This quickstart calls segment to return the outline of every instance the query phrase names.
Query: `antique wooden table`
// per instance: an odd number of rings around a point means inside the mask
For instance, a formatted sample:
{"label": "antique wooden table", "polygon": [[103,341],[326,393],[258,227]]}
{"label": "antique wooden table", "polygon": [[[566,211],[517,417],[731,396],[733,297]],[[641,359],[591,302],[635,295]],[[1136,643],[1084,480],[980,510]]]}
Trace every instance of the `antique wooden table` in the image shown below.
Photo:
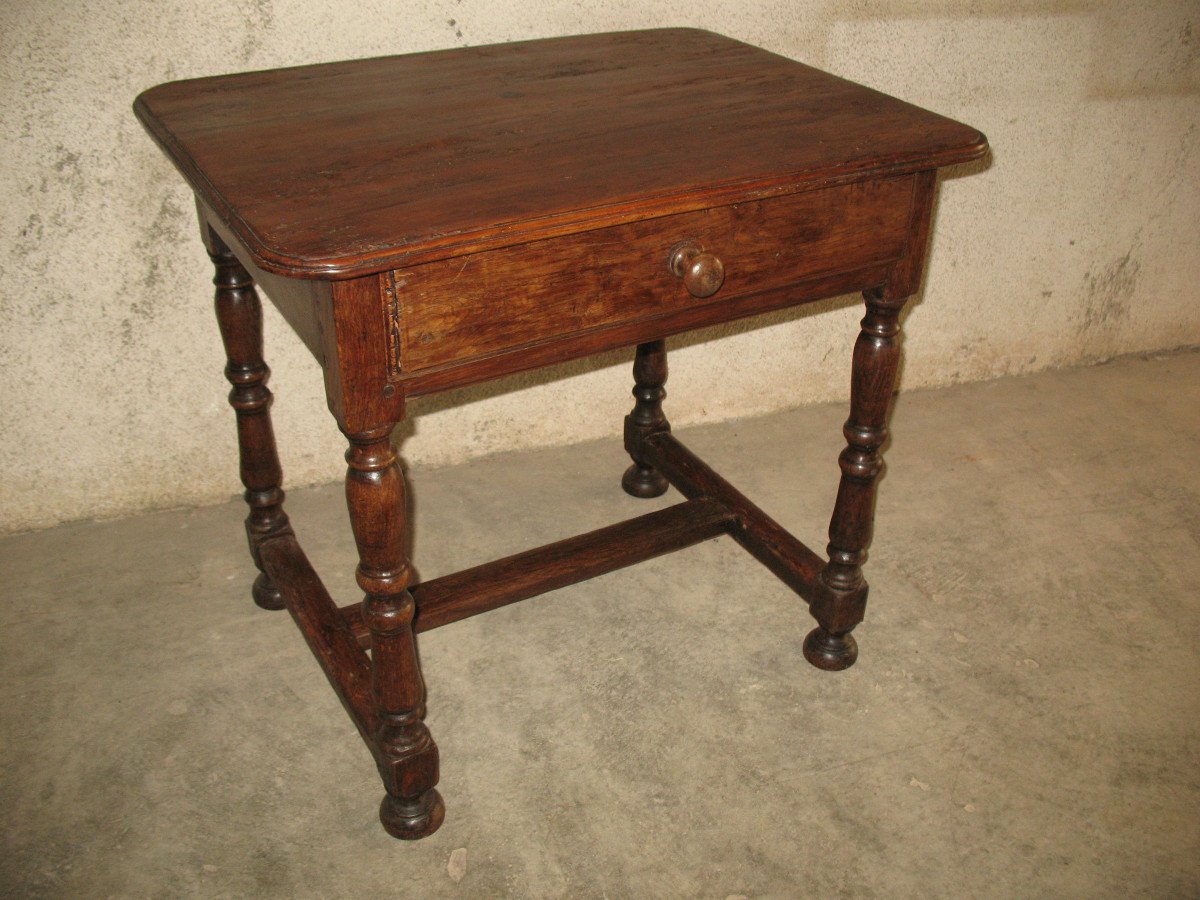
{"label": "antique wooden table", "polygon": [[[374,756],[386,788],[380,816],[389,834],[414,840],[436,831],[443,819],[436,746],[424,722],[424,691],[413,634],[727,533],[807,602],[818,624],[802,644],[806,658],[821,669],[845,669],[858,655],[851,631],[863,616],[868,591],[861,572],[871,534],[875,488],[898,360],[898,313],[920,283],[939,167],[980,157],[987,145],[979,131],[771,53],[702,30],[672,29],[562,38],[182,81],[154,87],[136,99],[135,113],[195,191],[204,242],[216,268],[216,307],[237,423],[257,604],[289,610]],[[634,344],[634,408],[625,421],[625,445],[633,461],[621,483],[635,497],[655,497],[676,486],[684,502],[594,532],[420,584],[409,583],[403,478],[389,438],[408,398]],[[673,437],[662,409],[666,335],[852,291],[863,291],[867,310],[852,356],[851,407],[826,560],[784,530]],[[339,610],[296,542],[284,510],[255,283],[263,289],[323,367],[329,407],[348,440],[346,490],[365,600]]]}

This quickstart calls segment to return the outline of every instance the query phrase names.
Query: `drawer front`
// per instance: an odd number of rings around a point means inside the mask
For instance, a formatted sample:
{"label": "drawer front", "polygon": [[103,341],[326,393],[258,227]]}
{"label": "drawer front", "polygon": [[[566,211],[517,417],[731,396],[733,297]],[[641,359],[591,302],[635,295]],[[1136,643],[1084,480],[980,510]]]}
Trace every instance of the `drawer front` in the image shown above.
{"label": "drawer front", "polygon": [[[385,280],[391,318],[392,362],[397,373],[410,373],[674,312],[695,305],[719,304],[731,298],[782,288],[800,281],[863,268],[899,258],[904,251],[912,194],[912,179],[907,177],[849,185],[659,218],[394,270]],[[725,272],[722,284],[710,297],[695,297],[669,266],[672,251],[684,242],[718,258]]]}

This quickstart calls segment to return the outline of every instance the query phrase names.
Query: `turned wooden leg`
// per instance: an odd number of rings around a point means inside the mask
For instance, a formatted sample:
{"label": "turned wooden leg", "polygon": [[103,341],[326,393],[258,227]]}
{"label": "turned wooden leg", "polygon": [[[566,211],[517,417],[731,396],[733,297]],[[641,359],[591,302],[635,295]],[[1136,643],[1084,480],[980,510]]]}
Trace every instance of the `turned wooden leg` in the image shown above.
{"label": "turned wooden leg", "polygon": [[236,412],[241,477],[249,510],[245,525],[252,558],[259,572],[252,589],[253,600],[263,609],[284,609],[283,596],[263,570],[258,548],[265,539],[290,531],[288,520],[283,510],[284,493],[281,488],[282,476],[270,415],[272,395],[267,385],[270,372],[264,361],[261,304],[249,274],[219,237],[209,229],[205,241],[215,268],[215,309],[228,361],[224,372],[232,386],[228,400]]}
{"label": "turned wooden leg", "polygon": [[887,435],[886,424],[899,361],[899,313],[906,299],[888,300],[881,289],[864,293],[867,309],[853,353],[851,412],[843,430],[848,445],[839,458],[841,480],[829,530],[828,561],[820,576],[823,589],[809,608],[819,624],[807,637],[802,648],[805,656],[816,667],[828,670],[843,670],[855,662],[859,650],[850,632],[863,619],[868,591],[862,572],[872,534],[877,480],[884,467],[880,448]]}
{"label": "turned wooden leg", "polygon": [[638,345],[633,369],[635,382],[633,393],[636,405],[625,419],[625,445],[634,462],[622,476],[622,487],[630,495],[641,498],[652,498],[664,494],[669,486],[667,479],[645,461],[640,451],[641,444],[650,434],[670,430],[670,426],[662,410],[662,402],[666,395],[663,385],[667,378],[667,365],[665,341],[657,340]]}
{"label": "turned wooden leg", "polygon": [[372,689],[381,722],[374,737],[374,752],[386,791],[380,810],[380,819],[389,834],[402,839],[418,839],[436,831],[444,819],[444,803],[435,788],[439,777],[438,750],[424,722],[425,697],[412,628],[415,604],[408,590],[412,570],[405,554],[406,517],[403,476],[390,442],[391,427],[348,435],[346,492],[351,522],[360,558],[356,580],[365,593],[363,616],[371,637]]}

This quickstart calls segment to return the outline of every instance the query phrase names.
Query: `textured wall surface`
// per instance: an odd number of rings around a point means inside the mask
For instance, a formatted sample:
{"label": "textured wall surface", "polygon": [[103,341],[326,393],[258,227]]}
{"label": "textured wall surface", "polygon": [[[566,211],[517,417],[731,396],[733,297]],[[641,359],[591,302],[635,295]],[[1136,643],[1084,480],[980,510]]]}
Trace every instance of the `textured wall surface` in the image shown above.
{"label": "textured wall surface", "polygon": [[[619,0],[426,0],[422,2],[299,0],[94,0],[10,0],[0,6],[0,340],[0,531],[33,528],[73,519],[224,499],[237,489],[234,435],[210,300],[210,269],[197,235],[189,192],[129,112],[135,94],[161,81],[241,70],[584,32],[678,25],[708,27],[873,86],[982,128],[994,154],[967,179],[950,174],[942,186],[927,288],[909,316],[904,389],[1090,361],[1118,353],[1200,343],[1200,6],[1195,2],[1104,3],[1093,0],[792,0],[749,4],[706,0],[681,5]],[[848,299],[680,338],[673,343],[670,417],[681,425],[845,396],[858,307]],[[403,453],[413,465],[442,463],[506,449],[616,435],[629,404],[628,354],[620,354],[414,402]],[[288,484],[340,479],[342,440],[325,408],[319,372],[302,346],[268,308],[267,349],[277,396],[274,415]]]}

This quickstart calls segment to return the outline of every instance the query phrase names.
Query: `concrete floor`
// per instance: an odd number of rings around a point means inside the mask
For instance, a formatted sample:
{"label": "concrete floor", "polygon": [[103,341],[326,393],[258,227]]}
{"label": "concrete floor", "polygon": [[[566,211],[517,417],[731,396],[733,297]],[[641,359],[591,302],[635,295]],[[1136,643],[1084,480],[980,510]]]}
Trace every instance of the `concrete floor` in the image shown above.
{"label": "concrete floor", "polygon": [[[727,538],[423,635],[431,730],[441,746],[447,821],[438,835],[413,845],[391,841],[375,821],[381,789],[371,761],[288,617],[253,608],[239,503],[24,534],[0,541],[0,669],[5,687],[0,786],[4,823],[0,886],[8,896],[76,896],[1095,897],[1200,896],[1200,354],[1190,353],[902,395],[867,575],[874,587],[855,668],[830,675],[807,666],[798,647],[811,624],[801,602]],[[429,577],[652,509],[618,490],[624,458],[616,440],[411,473],[417,509],[416,564]],[[834,491],[843,409],[839,404],[681,432],[688,444],[810,544],[821,546]],[[336,597],[351,599],[354,556],[339,486],[292,492],[288,505],[299,536]]]}

